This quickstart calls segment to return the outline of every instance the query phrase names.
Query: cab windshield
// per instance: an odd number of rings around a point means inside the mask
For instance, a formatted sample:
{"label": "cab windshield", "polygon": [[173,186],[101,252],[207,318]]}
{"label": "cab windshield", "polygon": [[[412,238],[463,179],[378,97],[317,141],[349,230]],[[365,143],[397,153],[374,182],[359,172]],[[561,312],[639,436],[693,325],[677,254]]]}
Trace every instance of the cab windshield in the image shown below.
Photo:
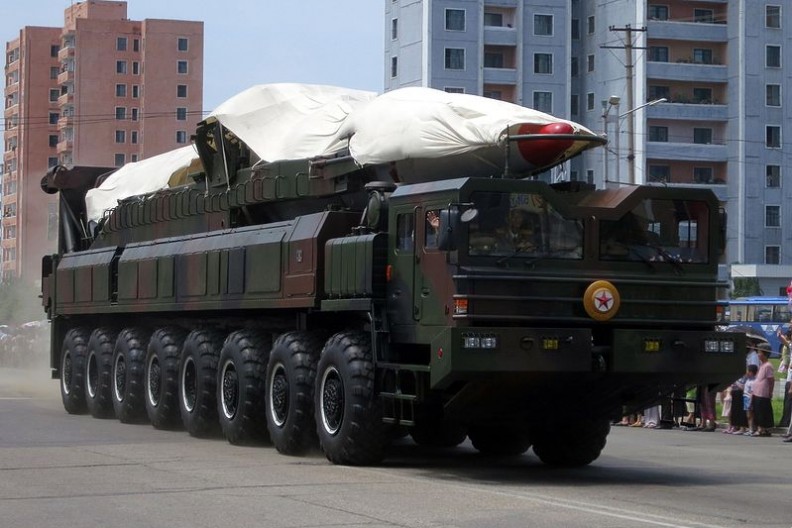
{"label": "cab windshield", "polygon": [[582,259],[583,227],[581,221],[565,218],[538,194],[528,193],[476,192],[471,195],[471,200],[480,213],[469,225],[469,239],[468,252],[470,256],[526,257],[530,258],[545,257],[565,259]]}
{"label": "cab windshield", "polygon": [[708,263],[709,208],[706,202],[683,200],[664,200],[646,199],[618,220],[601,221],[599,246],[601,260],[660,262],[669,262],[673,264],[698,263]]}

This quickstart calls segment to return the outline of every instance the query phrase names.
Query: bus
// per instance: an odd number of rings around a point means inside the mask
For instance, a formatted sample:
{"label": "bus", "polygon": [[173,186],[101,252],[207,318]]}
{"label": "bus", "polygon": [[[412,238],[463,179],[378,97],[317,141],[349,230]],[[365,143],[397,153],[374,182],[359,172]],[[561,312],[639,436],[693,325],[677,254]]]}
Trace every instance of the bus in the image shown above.
{"label": "bus", "polygon": [[781,344],[777,334],[779,327],[783,332],[789,329],[790,320],[792,316],[790,309],[790,299],[785,296],[774,297],[770,296],[757,296],[753,297],[744,297],[722,301],[726,308],[722,321],[728,326],[746,326],[763,333],[772,348],[772,357],[780,356]]}

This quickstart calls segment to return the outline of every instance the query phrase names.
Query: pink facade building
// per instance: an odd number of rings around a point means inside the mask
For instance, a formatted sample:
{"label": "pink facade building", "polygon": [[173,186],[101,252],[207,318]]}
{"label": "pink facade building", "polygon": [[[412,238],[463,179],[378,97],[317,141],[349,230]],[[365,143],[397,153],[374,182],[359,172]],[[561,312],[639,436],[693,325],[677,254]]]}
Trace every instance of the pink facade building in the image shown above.
{"label": "pink facade building", "polygon": [[0,263],[3,281],[18,277],[33,282],[39,277],[41,256],[54,250],[57,233],[57,198],[44,194],[39,187],[41,178],[54,164],[115,167],[189,144],[196,125],[202,118],[203,82],[203,22],[149,19],[138,21],[128,20],[126,1],[86,0],[66,8],[63,28],[24,27],[18,38],[6,43],[5,123],[2,186],[2,231]]}

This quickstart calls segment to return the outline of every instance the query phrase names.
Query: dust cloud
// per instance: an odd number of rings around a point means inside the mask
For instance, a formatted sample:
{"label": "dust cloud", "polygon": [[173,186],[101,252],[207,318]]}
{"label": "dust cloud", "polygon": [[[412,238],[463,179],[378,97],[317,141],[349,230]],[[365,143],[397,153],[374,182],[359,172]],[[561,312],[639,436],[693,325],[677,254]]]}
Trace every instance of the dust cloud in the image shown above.
{"label": "dust cloud", "polygon": [[0,398],[59,398],[58,380],[52,380],[49,364],[50,353],[49,338],[50,324],[45,321],[35,321],[18,325],[7,325],[0,335]]}

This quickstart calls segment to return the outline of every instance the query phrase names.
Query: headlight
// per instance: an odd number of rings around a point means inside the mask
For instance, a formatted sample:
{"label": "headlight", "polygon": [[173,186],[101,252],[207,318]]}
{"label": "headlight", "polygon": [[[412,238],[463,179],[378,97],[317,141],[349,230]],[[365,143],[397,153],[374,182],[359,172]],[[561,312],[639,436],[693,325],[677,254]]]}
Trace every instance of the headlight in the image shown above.
{"label": "headlight", "polygon": [[711,339],[707,339],[704,343],[704,348],[705,352],[720,352],[720,344],[719,340]]}
{"label": "headlight", "polygon": [[491,334],[466,334],[462,336],[463,340],[463,348],[468,349],[494,349],[498,348],[498,336]]}
{"label": "headlight", "polygon": [[735,349],[734,342],[729,340],[725,340],[720,342],[720,351],[724,353],[734,353]]}

